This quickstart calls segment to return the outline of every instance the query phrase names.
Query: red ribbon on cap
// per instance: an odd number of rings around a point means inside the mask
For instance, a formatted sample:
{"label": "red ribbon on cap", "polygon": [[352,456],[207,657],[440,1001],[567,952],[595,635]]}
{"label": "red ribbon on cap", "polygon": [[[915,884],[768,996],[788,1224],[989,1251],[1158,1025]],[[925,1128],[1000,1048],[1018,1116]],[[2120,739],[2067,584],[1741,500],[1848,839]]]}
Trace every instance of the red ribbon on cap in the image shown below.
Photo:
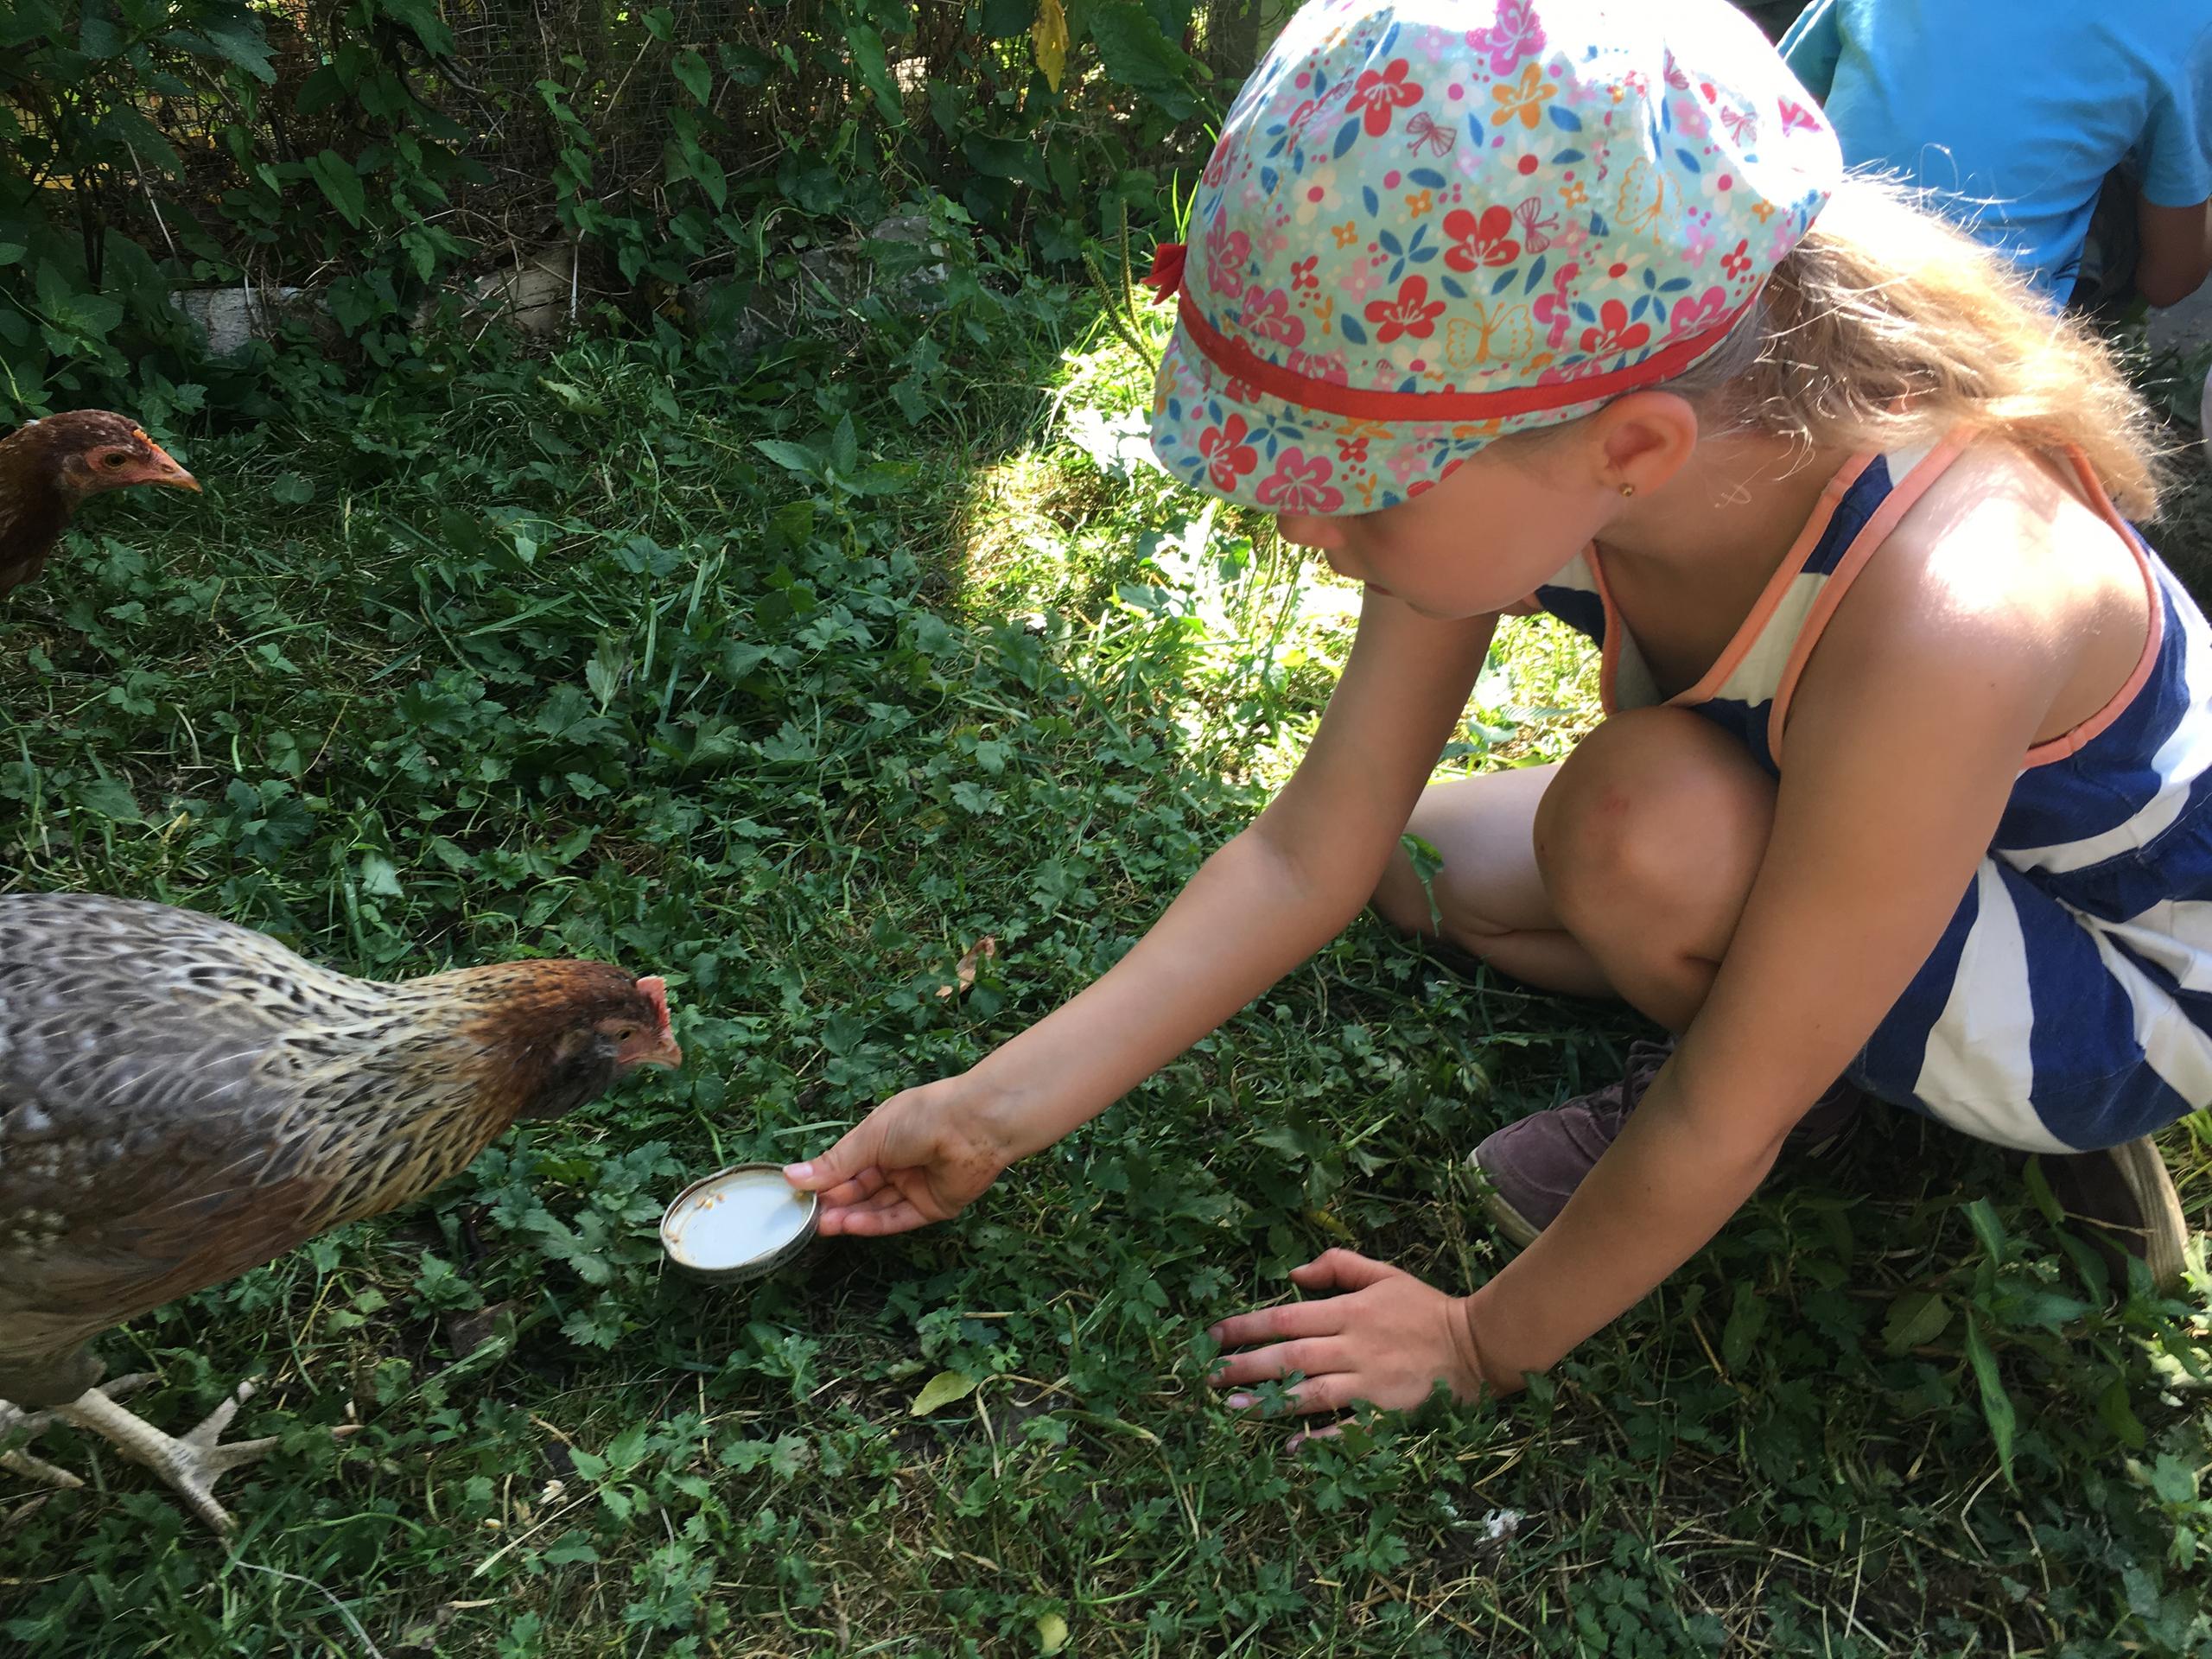
{"label": "red ribbon on cap", "polygon": [[1675,340],[1633,365],[1557,382],[1485,391],[1389,391],[1360,389],[1299,372],[1262,357],[1243,340],[1226,335],[1207,321],[1185,286],[1188,248],[1184,243],[1157,244],[1146,285],[1154,289],[1154,304],[1177,299],[1179,323],[1192,345],[1219,370],[1260,391],[1298,406],[1344,416],[1382,422],[1484,420],[1548,410],[1602,399],[1657,383],[1686,370],[1723,340],[1748,311],[1757,290],[1710,327]]}
{"label": "red ribbon on cap", "polygon": [[1179,243],[1162,243],[1155,245],[1151,271],[1144,279],[1145,283],[1154,290],[1153,304],[1163,303],[1181,292],[1184,283],[1188,250],[1186,245]]}

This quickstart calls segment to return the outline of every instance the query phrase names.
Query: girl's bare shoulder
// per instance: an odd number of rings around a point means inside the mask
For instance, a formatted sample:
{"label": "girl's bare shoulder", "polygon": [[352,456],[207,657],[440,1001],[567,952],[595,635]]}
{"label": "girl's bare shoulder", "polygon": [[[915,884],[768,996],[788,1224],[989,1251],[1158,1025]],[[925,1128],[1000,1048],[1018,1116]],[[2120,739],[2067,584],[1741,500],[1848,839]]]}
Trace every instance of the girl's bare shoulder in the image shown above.
{"label": "girl's bare shoulder", "polygon": [[2011,445],[1988,442],[1967,448],[1913,503],[1875,553],[1835,618],[1846,637],[1901,636],[1931,650],[2028,658],[2044,666],[2052,710],[2040,740],[2091,716],[2132,674],[2148,637],[2152,601],[2142,561],[2128,537],[2063,458],[2045,459]]}

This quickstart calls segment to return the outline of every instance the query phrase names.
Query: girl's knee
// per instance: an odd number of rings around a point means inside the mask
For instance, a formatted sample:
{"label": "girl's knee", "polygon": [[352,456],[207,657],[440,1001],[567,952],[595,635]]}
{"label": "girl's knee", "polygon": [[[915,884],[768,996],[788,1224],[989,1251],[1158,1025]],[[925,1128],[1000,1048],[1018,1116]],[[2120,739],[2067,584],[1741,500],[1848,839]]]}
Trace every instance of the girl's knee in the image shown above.
{"label": "girl's knee", "polygon": [[1762,858],[1772,823],[1773,784],[1726,735],[1704,719],[1680,709],[1652,709],[1615,716],[1582,742],[1544,797],[1535,825],[1535,859],[1547,891],[1570,930],[1638,926],[1656,915],[1680,917],[1724,906],[1733,917]]}

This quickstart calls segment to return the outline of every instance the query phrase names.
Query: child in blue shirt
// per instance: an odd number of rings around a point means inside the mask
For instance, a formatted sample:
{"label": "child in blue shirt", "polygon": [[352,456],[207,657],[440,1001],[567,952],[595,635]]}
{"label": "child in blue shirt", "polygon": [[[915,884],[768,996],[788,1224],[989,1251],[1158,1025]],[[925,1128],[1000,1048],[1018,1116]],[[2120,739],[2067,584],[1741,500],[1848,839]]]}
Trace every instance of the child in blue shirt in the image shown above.
{"label": "child in blue shirt", "polygon": [[[2201,0],[2133,0],[2097,8],[2026,0],[1814,0],[1782,42],[1788,66],[1824,106],[1850,166],[1877,165],[1935,194],[1929,205],[1965,223],[1984,241],[2007,252],[2054,301],[2067,302],[2084,277],[2111,291],[2099,264],[2112,266],[2125,294],[2126,242],[2135,241],[2132,285],[2152,306],[2171,306],[2195,290],[2212,270],[2212,8]],[[2114,247],[2100,249],[2091,238],[2092,218],[2107,177],[2120,168],[2127,179]]]}

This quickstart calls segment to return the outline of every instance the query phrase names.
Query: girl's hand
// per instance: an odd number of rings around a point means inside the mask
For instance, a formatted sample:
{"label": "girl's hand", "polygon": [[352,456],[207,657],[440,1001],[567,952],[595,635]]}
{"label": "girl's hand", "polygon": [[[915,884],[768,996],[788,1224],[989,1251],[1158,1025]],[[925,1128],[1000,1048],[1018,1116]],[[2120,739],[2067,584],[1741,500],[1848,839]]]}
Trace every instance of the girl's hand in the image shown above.
{"label": "girl's hand", "polygon": [[[1300,1289],[1343,1293],[1325,1300],[1283,1304],[1231,1318],[1212,1327],[1210,1334],[1226,1347],[1267,1344],[1225,1357],[1210,1381],[1217,1389],[1303,1373],[1306,1379],[1288,1391],[1295,1410],[1306,1413],[1335,1412],[1363,1399],[1385,1409],[1410,1409],[1426,1402],[1437,1382],[1443,1381],[1459,1401],[1473,1400],[1485,1386],[1463,1300],[1446,1295],[1401,1269],[1338,1248],[1291,1272]],[[1253,1395],[1231,1394],[1225,1403],[1239,1410],[1255,1403]]]}
{"label": "girl's hand", "polygon": [[784,1173],[793,1186],[822,1194],[817,1230],[825,1235],[886,1236],[950,1218],[984,1191],[1012,1159],[980,1107],[978,1088],[965,1077],[949,1078],[901,1092],[880,1104],[831,1148],[810,1161],[787,1166]]}

